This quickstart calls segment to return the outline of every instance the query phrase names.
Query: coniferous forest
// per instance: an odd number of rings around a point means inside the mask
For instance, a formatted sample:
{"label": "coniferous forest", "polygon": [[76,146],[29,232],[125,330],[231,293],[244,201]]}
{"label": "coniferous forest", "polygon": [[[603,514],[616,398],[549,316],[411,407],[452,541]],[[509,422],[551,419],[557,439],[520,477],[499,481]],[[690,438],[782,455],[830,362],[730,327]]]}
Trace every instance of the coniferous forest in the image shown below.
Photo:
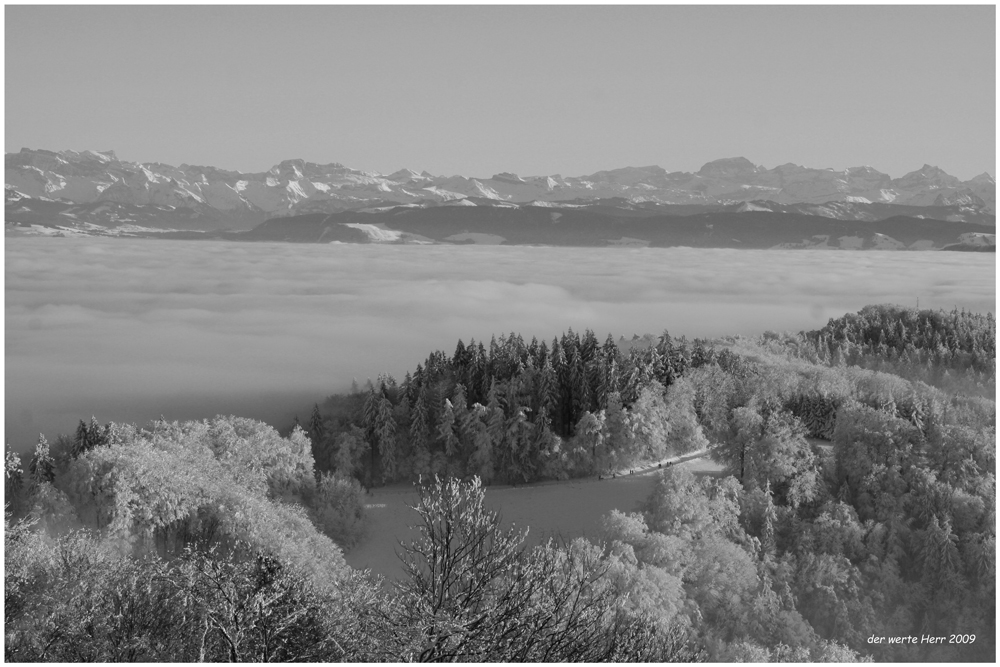
{"label": "coniferous forest", "polygon": [[[136,426],[82,419],[75,433],[40,440],[23,459],[8,448],[5,465],[5,659],[9,661],[864,661],[995,661],[995,317],[879,305],[836,319],[817,331],[691,341],[663,334],[626,340],[569,330],[550,341],[525,340],[516,332],[431,353],[400,380],[387,375],[321,401],[285,435],[262,422],[234,417]],[[603,540],[578,538],[532,546],[483,504],[488,487],[604,475],[703,451],[723,468],[722,476],[697,476],[679,465],[662,469],[644,506],[606,515]],[[366,532],[365,489],[413,482],[420,488],[413,519],[420,536],[398,549],[405,577],[392,584],[347,566],[343,556]]]}

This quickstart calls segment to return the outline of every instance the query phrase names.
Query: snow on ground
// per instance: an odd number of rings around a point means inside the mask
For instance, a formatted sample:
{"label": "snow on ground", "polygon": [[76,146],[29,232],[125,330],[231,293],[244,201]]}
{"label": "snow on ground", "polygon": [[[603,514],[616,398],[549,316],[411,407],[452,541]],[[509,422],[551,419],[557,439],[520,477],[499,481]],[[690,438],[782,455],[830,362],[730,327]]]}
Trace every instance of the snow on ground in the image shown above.
{"label": "snow on ground", "polygon": [[874,237],[874,248],[880,250],[895,250],[902,249],[906,246],[901,242],[887,235],[875,232]]}
{"label": "snow on ground", "polygon": [[188,196],[192,198],[196,201],[200,203],[204,203],[204,200],[198,195],[185,188],[181,188],[174,191],[178,194],[183,197]]}
{"label": "snow on ground", "polygon": [[839,211],[826,205],[818,205],[808,209],[816,215],[833,219],[841,219]]}
{"label": "snow on ground", "polygon": [[964,233],[959,236],[959,241],[964,244],[980,246],[995,246],[995,234],[980,233],[974,232],[967,233]]}
{"label": "snow on ground", "polygon": [[737,212],[772,212],[772,209],[765,206],[760,205],[750,201],[746,201],[737,210]]}
{"label": "snow on ground", "polygon": [[51,227],[40,225],[20,226],[6,225],[5,231],[12,234],[30,236],[90,236],[90,234],[77,229],[65,227]]}
{"label": "snow on ground", "polygon": [[582,208],[588,204],[573,204],[557,201],[535,200],[524,204],[526,206],[548,207],[561,208]]}
{"label": "snow on ground", "polygon": [[422,189],[436,195],[446,201],[458,199],[465,199],[466,195],[442,189],[436,186],[430,186]]}
{"label": "snow on ground", "polygon": [[123,224],[108,230],[106,230],[112,233],[130,234],[139,233],[160,233],[180,231],[181,230],[152,228],[131,224]]}
{"label": "snow on ground", "polygon": [[864,238],[857,236],[843,236],[838,238],[841,249],[861,249],[863,246]]}
{"label": "snow on ground", "polygon": [[395,230],[390,230],[383,227],[365,223],[345,223],[345,226],[360,230],[366,234],[372,242],[392,242],[397,241],[402,237],[402,232]]}
{"label": "snow on ground", "polygon": [[[145,227],[133,224],[121,224],[115,227],[105,227],[91,223],[80,223],[75,227],[66,227],[58,225],[52,226],[33,224],[28,226],[12,224],[6,224],[5,232],[12,235],[68,237],[129,236],[136,234],[145,234],[171,232],[180,231],[172,229],[161,229]],[[66,216],[71,214],[61,213]]]}
{"label": "snow on ground", "polygon": [[485,198],[496,200],[502,200],[503,198],[496,191],[477,180],[473,179],[472,183],[478,193],[479,192]]}
{"label": "snow on ground", "polygon": [[293,202],[308,198],[308,196],[299,184],[298,180],[290,180],[286,186],[286,190],[291,194],[291,198]]}
{"label": "snow on ground", "polygon": [[[598,542],[603,538],[602,518],[614,509],[624,512],[636,512],[652,491],[660,468],[652,465],[644,469],[599,480],[595,477],[515,486],[495,485],[486,488],[486,501],[488,506],[499,511],[506,525],[512,524],[521,529],[528,527],[527,544],[536,545],[550,538],[571,539],[582,536]],[[410,507],[417,502],[417,494],[411,484],[399,484],[376,489],[366,499],[368,533],[357,546],[344,555],[349,565],[361,569],[368,568],[390,580],[400,578],[404,575],[395,551],[400,551],[399,540],[408,543],[418,535],[408,527],[416,522],[417,514]],[[689,469],[696,475],[719,475],[722,467],[707,458],[701,452],[669,460]]]}
{"label": "snow on ground", "polygon": [[799,249],[826,250],[836,250],[840,248],[835,245],[830,245],[829,240],[829,235],[815,235],[798,243],[784,243],[773,246],[773,249]]}
{"label": "snow on ground", "polygon": [[52,173],[52,175],[58,179],[58,183],[52,181],[51,178],[48,180],[44,188],[46,192],[51,193],[65,188],[67,184],[65,178],[58,174]]}
{"label": "snow on ground", "polygon": [[812,237],[813,245],[809,247],[820,249],[833,249],[836,247],[829,244],[830,236],[828,235],[816,235]]}
{"label": "snow on ground", "polygon": [[449,236],[442,240],[455,242],[468,241],[472,241],[478,245],[498,245],[507,240],[502,236],[484,233],[476,233],[466,232]]}
{"label": "snow on ground", "polygon": [[651,243],[647,240],[623,236],[617,240],[609,240],[607,241],[610,246],[637,247],[648,247]]}
{"label": "snow on ground", "polygon": [[381,207],[372,207],[359,209],[355,209],[355,212],[360,213],[366,213],[370,214],[383,212],[391,210],[396,206],[383,206]]}
{"label": "snow on ground", "polygon": [[624,468],[611,472],[615,480],[618,476],[633,475],[640,475],[654,473],[664,468],[683,463],[692,465],[696,465],[696,459],[703,459],[712,465],[712,470],[722,470],[718,466],[707,457],[710,455],[710,448],[706,448],[676,456],[668,457],[661,459],[639,463],[631,468]]}

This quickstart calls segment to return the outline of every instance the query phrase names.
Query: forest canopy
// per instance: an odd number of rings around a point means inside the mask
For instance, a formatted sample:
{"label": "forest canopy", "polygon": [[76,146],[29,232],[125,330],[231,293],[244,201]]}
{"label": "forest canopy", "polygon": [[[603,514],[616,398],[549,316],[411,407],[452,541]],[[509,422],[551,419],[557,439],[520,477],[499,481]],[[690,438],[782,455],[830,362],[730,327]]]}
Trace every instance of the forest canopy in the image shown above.
{"label": "forest canopy", "polygon": [[[457,344],[452,353],[433,352],[400,381],[388,376],[315,404],[308,419],[283,436],[267,424],[235,417],[147,426],[81,421],[76,433],[40,441],[25,462],[8,449],[5,468],[5,658],[16,661],[221,660],[836,661],[873,660],[991,661],[995,659],[995,323],[992,315],[870,306],[815,331],[694,341],[663,334],[625,341],[568,331],[549,342],[509,335]],[[601,476],[686,455],[709,456],[723,468],[721,477],[694,476],[683,466],[663,469],[643,507],[606,515],[602,540],[573,539],[531,547],[482,503],[489,485]],[[420,497],[413,519],[420,536],[400,553],[407,576],[394,587],[347,567],[342,554],[365,536],[365,488],[417,481]],[[872,643],[872,637],[946,637],[942,642]]]}

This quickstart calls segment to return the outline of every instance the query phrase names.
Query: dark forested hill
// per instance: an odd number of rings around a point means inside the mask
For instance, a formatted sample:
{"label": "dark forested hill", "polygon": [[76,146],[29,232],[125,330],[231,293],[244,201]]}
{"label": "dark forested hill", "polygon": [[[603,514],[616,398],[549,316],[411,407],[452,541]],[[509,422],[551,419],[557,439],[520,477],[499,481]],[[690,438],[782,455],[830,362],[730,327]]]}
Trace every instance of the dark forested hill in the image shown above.
{"label": "dark forested hill", "polygon": [[585,207],[576,209],[524,206],[513,208],[494,206],[442,206],[431,208],[396,207],[384,210],[275,218],[233,239],[310,242],[388,240],[402,242],[495,243],[522,245],[608,246],[613,245],[665,247],[672,246],[754,248],[791,247],[822,247],[852,249],[931,249],[957,244],[992,246],[993,227],[924,218],[897,216],[875,221],[834,219],[817,215],[763,211],[693,213],[685,215],[666,215],[659,211],[625,214],[606,207]]}
{"label": "dark forested hill", "polygon": [[313,211],[307,208],[276,212],[267,221],[262,211],[250,207],[239,216],[185,199],[172,205],[107,200],[79,203],[29,196],[8,187],[5,215],[9,234],[74,234],[196,239],[203,238],[320,243],[477,243],[519,245],[763,248],[912,249],[995,249],[995,216],[990,212],[961,205],[912,206],[883,203],[828,202],[824,204],[779,204],[772,201],[702,204],[668,204],[618,197],[552,202],[536,201],[517,204],[473,195],[441,203],[424,199],[408,204],[378,200],[345,209]]}

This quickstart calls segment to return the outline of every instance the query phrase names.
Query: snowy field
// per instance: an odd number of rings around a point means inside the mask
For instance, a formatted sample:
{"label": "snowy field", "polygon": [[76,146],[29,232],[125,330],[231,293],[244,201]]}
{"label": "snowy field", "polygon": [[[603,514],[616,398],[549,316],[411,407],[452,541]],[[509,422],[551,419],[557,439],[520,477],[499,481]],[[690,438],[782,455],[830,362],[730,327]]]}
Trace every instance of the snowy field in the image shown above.
{"label": "snowy field", "polygon": [[591,327],[600,337],[662,332],[691,337],[818,328],[828,320],[871,303],[894,302],[910,306],[995,310],[995,254],[692,249],[451,246],[325,245],[174,241],[104,238],[9,238],[5,243],[6,315],[5,436],[17,450],[31,449],[40,431],[50,437],[72,430],[80,417],[144,423],[161,415],[169,419],[205,418],[221,413],[258,417],[286,427],[295,413],[305,419],[313,402],[385,371],[400,378],[435,349],[453,350],[457,341],[514,331],[550,340],[570,327],[579,332]]}
{"label": "snowy field", "polygon": [[[637,511],[653,489],[656,473],[646,473],[601,480],[591,478],[514,487],[488,487],[486,493],[487,506],[500,512],[506,526],[513,525],[520,529],[528,528],[527,544],[536,545],[550,538],[557,540],[585,537],[597,543],[603,539],[602,518],[615,508],[623,512]],[[366,498],[368,518],[366,536],[358,545],[344,555],[349,565],[357,569],[369,569],[389,580],[402,577],[403,573],[396,551],[401,551],[399,542],[408,543],[418,537],[418,532],[409,528],[418,521],[418,514],[410,508],[416,503],[417,495],[410,485],[396,485],[383,489],[376,489]],[[697,475],[721,475],[721,467],[705,457],[678,464],[687,468]]]}

